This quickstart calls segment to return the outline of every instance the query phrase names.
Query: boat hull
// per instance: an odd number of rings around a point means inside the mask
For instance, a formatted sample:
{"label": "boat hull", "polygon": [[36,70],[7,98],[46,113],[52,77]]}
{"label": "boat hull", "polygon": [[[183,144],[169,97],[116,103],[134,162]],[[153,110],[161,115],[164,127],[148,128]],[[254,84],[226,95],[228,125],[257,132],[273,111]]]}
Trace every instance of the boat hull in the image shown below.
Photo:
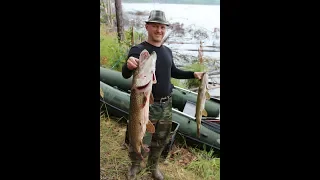
{"label": "boat hull", "polygon": [[[197,136],[197,129],[196,122],[195,118],[178,110],[174,105],[172,111],[172,118],[173,122],[178,124],[177,132],[182,135],[197,142],[200,146],[204,144],[210,147],[220,150],[220,125],[215,123],[208,123],[204,121],[202,122],[200,131],[201,135],[199,139]],[[118,117],[123,117],[128,119],[128,114],[130,105],[130,94],[126,92],[113,87],[101,81],[100,82],[100,87],[104,94],[101,100],[101,106],[108,111],[108,113]]]}
{"label": "boat hull", "polygon": [[[131,90],[132,77],[128,79],[123,78],[121,72],[106,68],[100,67],[100,81],[112,87],[116,87],[117,89],[122,90],[129,93],[130,88]],[[196,103],[197,99],[197,93],[195,93],[185,89],[177,87],[174,87],[173,90],[172,95],[173,107],[177,108],[179,111],[183,111],[186,103],[189,101],[195,103]],[[219,117],[220,113],[220,101],[216,99],[209,99],[211,100],[206,100],[205,107],[206,110],[208,114],[208,117]]]}

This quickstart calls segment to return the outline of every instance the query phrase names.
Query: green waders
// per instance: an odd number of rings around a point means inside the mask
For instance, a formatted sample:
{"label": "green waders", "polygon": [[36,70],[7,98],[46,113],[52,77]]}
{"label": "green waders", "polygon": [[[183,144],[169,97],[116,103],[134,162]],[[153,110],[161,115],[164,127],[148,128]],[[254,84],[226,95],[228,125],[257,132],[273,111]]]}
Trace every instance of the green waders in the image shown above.
{"label": "green waders", "polygon": [[[160,156],[166,145],[168,144],[172,126],[172,96],[167,101],[163,102],[154,102],[154,104],[150,105],[149,116],[150,121],[154,124],[156,129],[155,133],[151,134],[147,132],[146,133],[142,143],[149,145],[150,152],[148,153],[144,152],[142,148],[142,153],[143,157],[148,157],[147,167],[151,172],[154,179],[159,180],[163,180],[164,178],[162,173],[160,172],[158,164],[159,162]],[[136,153],[132,151],[132,150],[129,144],[129,156],[131,160],[131,166],[128,173],[128,179],[135,179],[137,174],[141,169],[140,164],[142,160]]]}

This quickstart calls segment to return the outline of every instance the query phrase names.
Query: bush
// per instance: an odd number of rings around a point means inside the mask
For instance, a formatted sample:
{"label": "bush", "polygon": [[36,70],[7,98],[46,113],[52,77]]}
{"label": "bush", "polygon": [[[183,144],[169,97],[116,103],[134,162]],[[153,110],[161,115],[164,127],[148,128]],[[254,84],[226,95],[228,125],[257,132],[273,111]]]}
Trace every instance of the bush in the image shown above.
{"label": "bush", "polygon": [[123,43],[119,43],[117,38],[117,34],[113,32],[111,33],[105,33],[106,31],[105,32],[106,27],[105,26],[101,26],[100,39],[100,66],[107,68],[110,68],[119,71],[121,71],[122,64],[125,63],[127,54],[129,49],[129,47]]}
{"label": "bush", "polygon": [[[140,43],[146,39],[146,34],[135,31],[134,32],[134,45],[140,44]],[[132,44],[132,30],[131,28],[125,31],[125,42],[124,42],[127,46],[131,46]]]}
{"label": "bush", "polygon": [[[185,70],[187,70],[197,72],[204,72],[208,70],[208,68],[203,64],[198,63],[200,62],[196,62],[182,68]],[[187,89],[191,89],[197,87],[199,87],[200,83],[201,82],[197,79],[187,79],[185,82]]]}
{"label": "bush", "polygon": [[[117,37],[117,33],[115,32],[107,33],[106,30],[108,27],[105,25],[101,25],[100,28],[100,66],[107,68],[110,68],[119,71],[121,71],[122,64],[124,64],[127,59],[127,55],[130,49],[131,45],[131,29],[127,30],[125,30],[124,35],[125,33],[125,37],[124,41],[119,43]],[[143,33],[135,32],[134,33],[135,40],[135,44],[142,42],[140,41],[145,39],[145,35]]]}

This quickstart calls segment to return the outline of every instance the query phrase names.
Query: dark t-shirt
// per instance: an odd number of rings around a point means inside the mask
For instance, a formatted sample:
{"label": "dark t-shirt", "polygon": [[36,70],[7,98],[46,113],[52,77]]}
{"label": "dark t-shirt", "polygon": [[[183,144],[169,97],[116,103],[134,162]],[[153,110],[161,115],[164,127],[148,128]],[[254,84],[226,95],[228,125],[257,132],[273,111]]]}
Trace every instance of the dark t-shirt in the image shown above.
{"label": "dark t-shirt", "polygon": [[[171,77],[178,79],[190,79],[194,78],[194,72],[190,71],[184,71],[177,68],[176,67],[173,61],[173,57],[172,52],[169,48],[163,45],[159,47],[154,46],[145,41],[138,45],[131,48],[128,54],[127,60],[131,56],[139,59],[140,54],[144,48],[151,54],[154,50],[157,53],[156,72],[157,83],[153,85],[152,90],[153,95],[156,99],[170,95],[172,92],[173,85],[171,83]],[[122,75],[125,79],[132,77],[132,71],[128,69],[126,63],[122,66]]]}

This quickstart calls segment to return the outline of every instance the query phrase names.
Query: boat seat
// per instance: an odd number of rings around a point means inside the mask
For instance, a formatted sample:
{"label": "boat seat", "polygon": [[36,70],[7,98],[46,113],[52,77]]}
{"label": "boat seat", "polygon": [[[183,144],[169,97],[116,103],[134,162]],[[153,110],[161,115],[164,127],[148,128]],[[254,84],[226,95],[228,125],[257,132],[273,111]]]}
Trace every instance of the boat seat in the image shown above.
{"label": "boat seat", "polygon": [[191,101],[187,101],[185,104],[183,111],[183,113],[187,114],[193,117],[195,117],[196,111],[196,105],[195,103]]}

